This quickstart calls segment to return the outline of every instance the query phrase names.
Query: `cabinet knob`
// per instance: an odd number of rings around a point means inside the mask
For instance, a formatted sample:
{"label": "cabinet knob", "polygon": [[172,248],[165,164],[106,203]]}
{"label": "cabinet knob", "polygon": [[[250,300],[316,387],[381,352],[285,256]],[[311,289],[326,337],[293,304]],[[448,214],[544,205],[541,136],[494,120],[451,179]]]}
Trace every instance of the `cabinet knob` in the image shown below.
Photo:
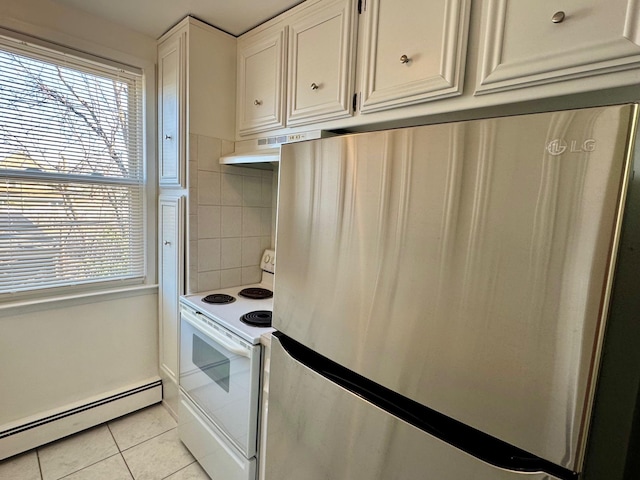
{"label": "cabinet knob", "polygon": [[164,138],[166,139],[164,140],[168,140],[172,139],[172,136],[171,136],[167,134],[165,134]]}
{"label": "cabinet knob", "polygon": [[262,105],[262,101],[257,99],[255,101],[254,99],[254,104],[255,106],[259,106]]}
{"label": "cabinet knob", "polygon": [[400,57],[400,61],[402,64],[406,64],[410,62],[411,60],[407,55],[403,55]]}
{"label": "cabinet knob", "polygon": [[164,245],[171,245],[171,242],[166,240],[164,241]]}
{"label": "cabinet knob", "polygon": [[557,11],[552,17],[552,22],[556,24],[558,23],[562,23],[564,21],[565,17],[565,12],[561,11]]}
{"label": "cabinet knob", "polygon": [[319,87],[319,85],[314,82],[310,86],[312,90],[317,90]]}

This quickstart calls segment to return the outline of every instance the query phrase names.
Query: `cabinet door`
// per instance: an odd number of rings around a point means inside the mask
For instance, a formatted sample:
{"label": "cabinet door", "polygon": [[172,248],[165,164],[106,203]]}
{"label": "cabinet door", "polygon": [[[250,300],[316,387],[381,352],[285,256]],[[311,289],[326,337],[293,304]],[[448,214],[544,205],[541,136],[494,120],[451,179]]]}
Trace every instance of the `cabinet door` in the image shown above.
{"label": "cabinet door", "polygon": [[163,186],[183,186],[184,176],[184,141],[181,124],[184,120],[185,96],[185,55],[186,33],[179,33],[163,42],[158,49],[158,111],[159,127],[158,131],[159,139],[159,184]]}
{"label": "cabinet door", "polygon": [[640,11],[637,0],[564,0],[560,2],[552,0],[541,0],[536,2],[501,0],[488,0],[483,11],[481,62],[479,80],[476,90],[477,94],[515,89],[626,69],[640,66]]}
{"label": "cabinet door", "polygon": [[160,366],[177,384],[178,362],[179,328],[179,296],[184,293],[184,251],[183,244],[184,196],[177,197],[161,195],[159,201],[159,276],[159,342]]}
{"label": "cabinet door", "polygon": [[281,27],[274,31],[268,30],[257,36],[248,38],[240,38],[238,45],[238,128],[240,135],[244,135],[277,128],[284,126],[284,102],[283,89],[285,61],[284,49],[285,45],[286,28]]}
{"label": "cabinet door", "polygon": [[414,104],[440,98],[458,95],[462,92],[462,88],[469,18],[469,0],[369,0],[365,19],[362,100],[361,111],[365,113]]}
{"label": "cabinet door", "polygon": [[353,82],[353,66],[355,38],[354,11],[354,0],[339,0],[323,4],[319,10],[292,23],[289,27],[289,49],[288,54],[289,64],[288,81],[287,124],[291,126],[350,116],[352,112],[351,99],[354,91]]}

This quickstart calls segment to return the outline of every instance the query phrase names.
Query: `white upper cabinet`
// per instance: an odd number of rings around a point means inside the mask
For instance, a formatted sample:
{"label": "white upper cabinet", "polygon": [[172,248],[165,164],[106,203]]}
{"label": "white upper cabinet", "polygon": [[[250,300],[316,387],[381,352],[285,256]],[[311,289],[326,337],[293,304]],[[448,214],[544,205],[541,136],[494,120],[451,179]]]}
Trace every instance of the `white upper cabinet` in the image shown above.
{"label": "white upper cabinet", "polygon": [[355,28],[356,13],[354,0],[336,0],[320,3],[312,13],[302,15],[289,25],[288,62],[287,124],[291,126],[350,116],[352,112],[352,98],[354,90]]}
{"label": "white upper cabinet", "polygon": [[483,7],[481,61],[476,94],[481,94],[522,88],[599,74],[604,74],[640,66],[640,9],[637,0],[542,0],[534,2],[518,0],[487,0]]}
{"label": "white upper cabinet", "polygon": [[187,155],[189,143],[189,133],[225,139],[234,137],[236,70],[236,38],[188,16],[159,39],[158,50],[158,167],[159,186],[164,187],[176,187],[187,188]]}
{"label": "white upper cabinet", "polygon": [[158,141],[159,153],[159,185],[164,186],[183,186],[184,176],[184,146],[184,138],[181,132],[180,124],[182,116],[179,109],[184,107],[184,63],[185,33],[173,36],[158,46],[158,99],[159,137]]}
{"label": "white upper cabinet", "polygon": [[462,92],[468,29],[470,0],[367,0],[363,45],[362,94],[361,111],[365,113],[420,103],[434,99],[458,95]]}
{"label": "white upper cabinet", "polygon": [[237,66],[238,70],[237,112],[238,132],[243,135],[284,127],[284,79],[285,51],[287,27],[277,26],[274,28],[262,31],[257,35],[245,35],[238,40]]}

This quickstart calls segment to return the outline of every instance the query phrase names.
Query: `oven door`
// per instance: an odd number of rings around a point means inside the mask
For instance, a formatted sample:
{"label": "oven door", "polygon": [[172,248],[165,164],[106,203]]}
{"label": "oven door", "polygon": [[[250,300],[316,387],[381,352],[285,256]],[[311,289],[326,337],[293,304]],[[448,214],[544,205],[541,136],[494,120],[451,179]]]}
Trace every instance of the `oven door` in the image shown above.
{"label": "oven door", "polygon": [[248,459],[256,455],[258,421],[260,362],[260,345],[250,345],[202,314],[182,305],[181,310],[181,336],[179,384],[182,390],[210,419]]}

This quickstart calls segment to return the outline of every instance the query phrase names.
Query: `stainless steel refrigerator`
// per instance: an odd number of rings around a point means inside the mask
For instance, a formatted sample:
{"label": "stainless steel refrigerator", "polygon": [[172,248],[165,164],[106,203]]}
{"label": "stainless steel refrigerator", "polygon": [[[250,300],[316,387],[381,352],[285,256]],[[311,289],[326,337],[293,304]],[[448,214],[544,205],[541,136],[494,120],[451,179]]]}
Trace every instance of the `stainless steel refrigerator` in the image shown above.
{"label": "stainless steel refrigerator", "polygon": [[433,125],[337,137],[283,146],[280,165],[274,315],[275,336],[272,344],[265,473],[266,480],[509,480],[576,479],[583,470],[629,179],[638,106],[625,105]]}

